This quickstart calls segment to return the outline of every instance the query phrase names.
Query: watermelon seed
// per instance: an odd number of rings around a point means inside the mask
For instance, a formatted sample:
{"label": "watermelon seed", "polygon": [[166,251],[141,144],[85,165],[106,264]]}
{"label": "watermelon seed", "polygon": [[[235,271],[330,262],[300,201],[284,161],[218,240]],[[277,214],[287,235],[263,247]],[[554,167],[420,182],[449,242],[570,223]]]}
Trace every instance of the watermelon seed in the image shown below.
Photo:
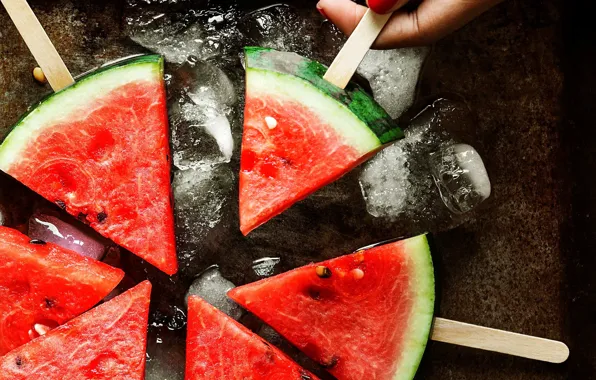
{"label": "watermelon seed", "polygon": [[77,219],[85,223],[87,223],[87,214],[85,214],[81,212],[79,212],[78,216],[77,214]]}
{"label": "watermelon seed", "polygon": [[321,366],[327,369],[330,369],[336,366],[339,360],[339,358],[338,357],[334,355],[331,360],[327,363],[320,363]]}
{"label": "watermelon seed", "polygon": [[274,129],[277,127],[278,123],[276,119],[272,117],[268,116],[266,116],[265,119],[266,124],[269,129]]}
{"label": "watermelon seed", "polygon": [[320,292],[318,290],[314,289],[310,289],[308,292],[309,296],[314,300],[320,300]]}
{"label": "watermelon seed", "polygon": [[35,67],[32,73],[33,76],[35,80],[42,84],[47,82],[47,79],[43,71],[40,67]]}
{"label": "watermelon seed", "polygon": [[64,201],[60,200],[56,200],[55,203],[60,209],[64,210],[66,209],[66,205]]}
{"label": "watermelon seed", "polygon": [[28,243],[36,245],[46,245],[46,242],[42,240],[38,239],[33,239]]}
{"label": "watermelon seed", "polygon": [[41,324],[34,324],[34,330],[41,336],[45,335],[45,334],[51,330],[51,328],[45,325]]}
{"label": "watermelon seed", "polygon": [[363,278],[364,277],[364,273],[362,269],[358,268],[351,270],[352,275],[355,280],[359,280]]}
{"label": "watermelon seed", "polygon": [[55,305],[55,301],[51,299],[47,298],[45,298],[45,304],[48,309],[51,308],[53,308]]}
{"label": "watermelon seed", "polygon": [[332,276],[332,272],[331,271],[328,267],[324,266],[317,266],[316,269],[316,274],[321,278],[329,278]]}
{"label": "watermelon seed", "polygon": [[103,223],[106,219],[107,218],[107,214],[105,212],[101,212],[97,214],[97,219],[99,223]]}
{"label": "watermelon seed", "polygon": [[18,355],[15,359],[15,361],[16,365],[20,367],[22,364],[22,358],[19,356]]}

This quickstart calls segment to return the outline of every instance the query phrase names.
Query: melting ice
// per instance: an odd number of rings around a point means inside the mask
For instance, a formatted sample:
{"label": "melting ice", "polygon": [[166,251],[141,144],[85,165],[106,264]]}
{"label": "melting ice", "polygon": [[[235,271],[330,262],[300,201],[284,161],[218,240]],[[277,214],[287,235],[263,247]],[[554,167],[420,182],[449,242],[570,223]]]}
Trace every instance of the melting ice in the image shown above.
{"label": "melting ice", "polygon": [[187,298],[192,295],[199,296],[209,303],[228,315],[234,319],[238,320],[242,316],[243,311],[239,305],[227,297],[227,292],[235,287],[232,282],[223,277],[217,266],[212,266],[199,275],[197,279],[192,284],[187,293]]}
{"label": "melting ice", "polygon": [[99,260],[103,257],[111,243],[89,228],[74,220],[69,223],[54,215],[50,215],[47,213],[38,212],[31,216],[29,220],[29,237],[33,239],[37,239],[56,244],[62,247],[94,259]]}

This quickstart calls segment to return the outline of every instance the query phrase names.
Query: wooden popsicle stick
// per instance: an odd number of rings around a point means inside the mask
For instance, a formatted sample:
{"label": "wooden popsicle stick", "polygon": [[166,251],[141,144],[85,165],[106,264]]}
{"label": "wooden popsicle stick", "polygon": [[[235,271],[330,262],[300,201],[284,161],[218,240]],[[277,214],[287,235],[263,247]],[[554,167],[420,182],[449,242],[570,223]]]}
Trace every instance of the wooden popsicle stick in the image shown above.
{"label": "wooden popsicle stick", "polygon": [[345,88],[354,74],[367,53],[390,18],[392,14],[378,14],[368,9],[364,16],[325,74],[324,79],[333,84],[341,88]]}
{"label": "wooden popsicle stick", "polygon": [[449,320],[441,318],[435,318],[433,329],[431,333],[431,340],[485,350],[553,363],[563,363],[569,358],[569,348],[562,342],[479,326]]}
{"label": "wooden popsicle stick", "polygon": [[30,7],[26,0],[0,0],[6,9],[8,13],[31,52],[44,73],[54,91],[58,91],[69,86],[75,82],[72,76],[50,40],[42,26]]}

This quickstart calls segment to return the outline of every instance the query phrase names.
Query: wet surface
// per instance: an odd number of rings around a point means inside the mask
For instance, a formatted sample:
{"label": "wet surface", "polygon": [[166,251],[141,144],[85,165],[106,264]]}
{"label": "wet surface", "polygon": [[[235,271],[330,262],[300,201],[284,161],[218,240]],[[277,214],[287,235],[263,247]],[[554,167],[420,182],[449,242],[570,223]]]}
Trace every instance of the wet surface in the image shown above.
{"label": "wet surface", "polygon": [[[463,96],[474,113],[477,129],[466,129],[465,139],[482,155],[493,185],[492,196],[458,228],[434,234],[439,300],[438,316],[565,341],[571,346],[571,359],[564,365],[545,364],[431,342],[418,376],[422,379],[588,379],[596,377],[596,351],[594,347],[595,298],[593,273],[595,228],[592,216],[596,207],[593,200],[596,144],[593,124],[596,53],[594,33],[583,18],[595,12],[587,5],[573,6],[557,1],[507,1],[460,31],[437,44],[426,63],[415,108],[420,109],[442,94]],[[298,211],[272,223],[247,242],[231,231],[235,226],[220,225],[209,231],[211,245],[201,246],[196,259],[172,281],[131,257],[123,257],[124,267],[137,282],[147,276],[160,286],[156,288],[149,353],[164,360],[148,362],[153,379],[178,379],[183,358],[183,323],[177,323],[184,304],[185,291],[190,285],[194,274],[212,264],[219,264],[224,275],[237,285],[251,280],[250,265],[254,259],[280,256],[282,269],[337,255],[387,236],[391,229],[374,223],[375,232],[353,226],[358,214],[346,218],[336,227],[325,229],[325,223],[340,223],[323,215],[346,211],[332,203],[324,207],[325,213],[314,213],[326,192],[298,206]],[[125,35],[125,1],[77,1],[30,1],[72,73],[78,74],[117,57],[146,51]],[[0,137],[28,107],[50,90],[37,84],[31,74],[35,64],[14,28],[5,26],[0,33]],[[10,212],[11,226],[25,225],[29,213],[46,203],[4,175],[0,175],[0,197]],[[284,244],[266,239],[268,232],[285,226],[303,225]],[[319,242],[302,251],[302,243],[313,230],[309,223],[315,216]],[[6,13],[0,11],[0,25],[11,25]],[[347,194],[345,200],[361,199],[360,194]],[[223,212],[233,212],[233,205],[223,204]],[[340,191],[341,185],[329,187],[328,192]],[[349,176],[345,181],[357,181]]]}

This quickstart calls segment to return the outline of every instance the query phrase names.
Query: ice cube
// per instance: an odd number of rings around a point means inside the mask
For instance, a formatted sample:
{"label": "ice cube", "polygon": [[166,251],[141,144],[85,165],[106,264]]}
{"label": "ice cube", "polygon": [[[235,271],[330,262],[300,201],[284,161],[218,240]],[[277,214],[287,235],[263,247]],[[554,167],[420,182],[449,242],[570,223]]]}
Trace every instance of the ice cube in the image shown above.
{"label": "ice cube", "polygon": [[406,140],[402,140],[379,153],[375,158],[365,165],[360,177],[360,182],[363,194],[367,204],[367,209],[370,214],[376,217],[398,218],[412,203],[412,197],[415,196],[413,189],[414,185],[410,183],[410,171],[407,164],[409,157],[408,151],[406,147]]}
{"label": "ice cube", "polygon": [[9,216],[8,212],[4,206],[0,205],[0,226],[5,226],[9,224]]}
{"label": "ice cube", "polygon": [[360,178],[361,188],[368,212],[374,216],[394,223],[412,226],[416,224],[428,231],[435,231],[455,226],[465,220],[450,213],[463,214],[470,211],[490,195],[490,183],[480,156],[471,146],[457,142],[458,136],[465,128],[461,126],[468,123],[466,108],[461,103],[438,100],[413,119],[405,133],[406,137],[383,150],[364,165]]}
{"label": "ice cube", "polygon": [[196,59],[192,59],[173,69],[169,82],[170,102],[169,113],[171,122],[174,166],[183,170],[197,167],[206,163],[230,162],[234,149],[234,139],[229,118],[235,116],[235,111],[231,108],[237,101],[234,85],[222,70],[206,62]]}
{"label": "ice cube", "polygon": [[489,197],[491,193],[491,186],[489,178],[482,159],[475,149],[469,145],[463,144],[450,144],[440,148],[438,151],[431,154],[430,158],[433,177],[445,204],[452,212],[459,214],[469,212]]}
{"label": "ice cube", "polygon": [[[239,25],[240,32],[247,38],[247,45],[267,47],[285,51],[292,51],[304,55],[308,55],[312,52],[316,26],[307,19],[300,15],[298,9],[286,4],[277,4],[268,6],[250,12],[240,20]],[[319,16],[319,22],[323,21]]]}
{"label": "ice cube", "polygon": [[236,320],[242,316],[243,312],[242,308],[227,296],[227,292],[235,287],[233,283],[222,276],[218,266],[215,265],[208,268],[202,273],[197,278],[192,284],[187,292],[186,301],[190,295],[195,295],[200,297],[229,316]]}
{"label": "ice cube", "polygon": [[144,47],[165,56],[169,62],[182,63],[192,54],[202,59],[214,59],[224,56],[237,49],[232,43],[237,33],[235,25],[237,19],[235,7],[225,7],[201,3],[195,8],[188,2],[169,2],[148,0],[144,1],[129,0],[126,7],[124,20],[125,32],[134,41]]}
{"label": "ice cube", "polygon": [[191,169],[176,172],[172,183],[175,205],[177,243],[181,270],[186,270],[197,257],[206,247],[211,245],[216,247],[220,246],[220,242],[225,239],[231,224],[236,214],[231,207],[234,202],[235,174],[229,166],[220,164],[220,165],[207,165],[195,170]]}
{"label": "ice cube", "polygon": [[388,50],[370,50],[357,71],[369,81],[376,101],[395,119],[402,115],[414,102],[418,80],[424,62],[430,49],[424,47]]}
{"label": "ice cube", "polygon": [[97,260],[101,260],[111,243],[89,228],[73,220],[69,223],[56,216],[41,212],[37,212],[29,220],[29,237],[33,239],[37,239],[56,244],[62,247],[76,252],[80,254]]}
{"label": "ice cube", "polygon": [[253,262],[252,268],[254,272],[258,279],[270,277],[276,274],[280,273],[279,266],[281,259],[278,257],[267,257],[258,259]]}

